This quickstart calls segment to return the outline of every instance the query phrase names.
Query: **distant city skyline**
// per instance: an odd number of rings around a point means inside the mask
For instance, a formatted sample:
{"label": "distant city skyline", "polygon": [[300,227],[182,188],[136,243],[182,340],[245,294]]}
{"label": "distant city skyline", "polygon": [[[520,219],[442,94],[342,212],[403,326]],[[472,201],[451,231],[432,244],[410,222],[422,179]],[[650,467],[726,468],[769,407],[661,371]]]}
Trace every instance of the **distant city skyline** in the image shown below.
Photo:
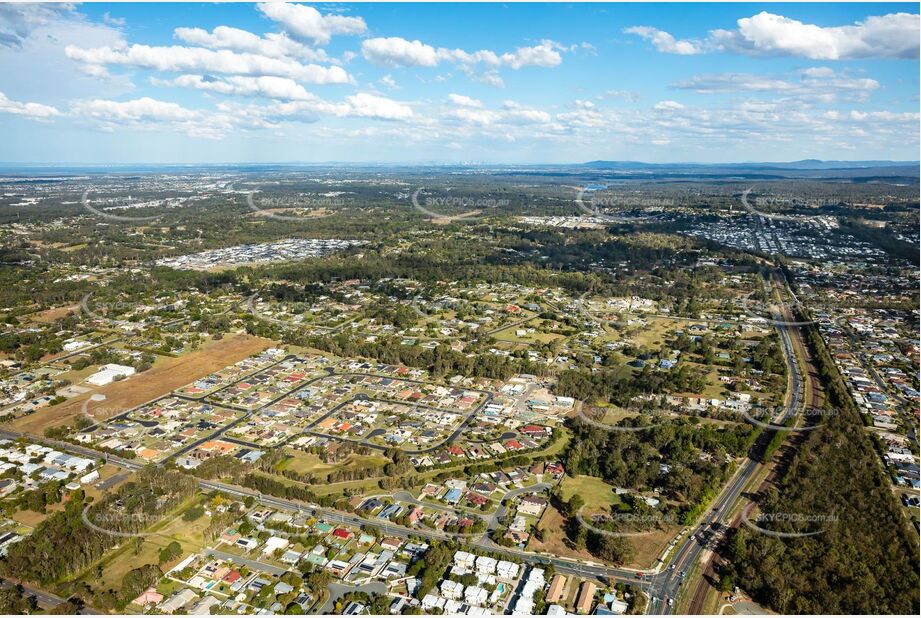
{"label": "distant city skyline", "polygon": [[316,162],[397,163],[567,164],[599,160],[714,163],[821,160],[917,160],[919,145],[919,17],[916,3],[659,5],[653,4],[191,4],[96,4],[76,5],[0,4],[0,162],[44,164],[191,164]]}

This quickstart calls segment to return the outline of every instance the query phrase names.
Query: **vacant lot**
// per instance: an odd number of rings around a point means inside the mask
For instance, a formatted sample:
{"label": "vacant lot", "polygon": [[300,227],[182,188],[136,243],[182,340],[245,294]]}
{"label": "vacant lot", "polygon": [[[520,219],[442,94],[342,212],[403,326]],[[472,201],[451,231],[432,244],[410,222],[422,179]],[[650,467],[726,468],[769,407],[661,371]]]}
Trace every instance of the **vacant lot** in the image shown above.
{"label": "vacant lot", "polygon": [[561,486],[563,499],[568,501],[571,496],[578,494],[585,500],[586,513],[610,512],[610,506],[620,501],[614,493],[613,486],[596,477],[580,475],[575,477],[565,477]]}
{"label": "vacant lot", "polygon": [[[514,325],[493,333],[493,337],[500,341],[519,344],[547,343],[555,340],[566,339],[563,335],[546,330],[542,328],[544,320],[540,319],[535,319],[523,324]],[[518,336],[517,331],[522,330],[527,331],[528,327],[536,330],[532,333],[526,333],[522,336]]]}
{"label": "vacant lot", "polygon": [[[527,551],[549,552],[563,557],[567,557],[598,562],[598,558],[593,556],[586,550],[579,550],[572,546],[566,537],[565,528],[565,520],[557,510],[551,506],[546,509],[537,527],[543,530],[543,542],[537,541],[533,535],[527,546]],[[658,557],[680,528],[675,527],[660,531],[656,530],[639,536],[630,537],[627,539],[634,551],[634,560],[622,566],[646,569],[654,566]]]}
{"label": "vacant lot", "polygon": [[15,521],[31,528],[35,527],[46,519],[50,515],[28,510],[18,510],[10,517]]}
{"label": "vacant lot", "polygon": [[537,527],[543,531],[543,541],[538,541],[535,535],[532,535],[526,548],[528,551],[547,552],[560,556],[585,560],[598,561],[585,550],[577,550],[571,545],[566,536],[565,529],[565,519],[553,506],[547,506],[539,522]]}
{"label": "vacant lot", "polygon": [[146,536],[142,537],[136,554],[133,541],[129,540],[105,555],[98,563],[103,569],[102,579],[95,576],[95,568],[87,569],[82,575],[82,580],[97,589],[119,588],[126,572],[145,564],[157,564],[160,550],[167,546],[171,541],[176,541],[181,545],[183,552],[181,557],[163,566],[164,570],[173,566],[190,553],[201,550],[203,543],[203,533],[210,523],[209,516],[203,516],[192,522],[182,520],[181,513],[200,500],[196,497],[185,503],[174,512],[168,520],[158,523],[147,530]]}
{"label": "vacant lot", "polygon": [[168,393],[172,390],[274,345],[273,341],[248,335],[235,335],[216,341],[209,341],[197,350],[176,358],[159,358],[150,370],[100,388],[96,388],[86,395],[50,408],[45,408],[31,415],[17,419],[11,423],[15,429],[40,435],[45,429],[67,423],[80,413],[84,405],[94,392],[106,395],[106,401],[92,402],[86,407],[91,414],[97,408],[98,420],[102,420],[117,413],[134,407]]}
{"label": "vacant lot", "polygon": [[279,465],[279,470],[290,470],[302,474],[311,474],[320,477],[336,470],[348,470],[373,466],[377,467],[383,470],[383,466],[389,462],[388,458],[378,455],[362,455],[350,454],[340,462],[326,464],[318,455],[292,449],[287,449],[284,454],[291,456]]}
{"label": "vacant lot", "polygon": [[73,313],[78,313],[80,309],[78,304],[74,304],[60,307],[52,308],[22,317],[26,320],[43,323],[49,323]]}
{"label": "vacant lot", "polygon": [[356,491],[356,493],[363,495],[367,495],[380,493],[379,483],[380,477],[374,477],[365,479],[332,483],[308,484],[302,483],[282,476],[277,474],[267,474],[260,472],[255,473],[260,476],[264,476],[285,485],[305,487],[318,496],[337,494],[341,494],[347,490]]}

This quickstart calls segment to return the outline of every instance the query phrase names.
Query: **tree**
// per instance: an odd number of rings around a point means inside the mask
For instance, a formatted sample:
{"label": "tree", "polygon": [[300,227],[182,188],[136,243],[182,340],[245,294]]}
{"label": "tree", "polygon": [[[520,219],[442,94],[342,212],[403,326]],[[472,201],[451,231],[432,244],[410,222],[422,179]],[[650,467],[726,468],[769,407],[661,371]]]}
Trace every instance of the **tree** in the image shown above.
{"label": "tree", "polygon": [[203,506],[199,505],[195,505],[186,510],[183,514],[182,519],[187,522],[191,522],[196,520],[200,518],[204,514],[205,510]]}
{"label": "tree", "polygon": [[566,511],[565,515],[568,517],[572,517],[578,514],[585,504],[584,498],[578,494],[573,494],[567,502],[566,505]]}
{"label": "tree", "polygon": [[23,589],[19,586],[15,586],[10,588],[0,589],[0,613],[8,615],[15,614],[29,614],[34,612],[37,608],[34,598],[25,596]]}
{"label": "tree", "polygon": [[177,541],[172,541],[159,552],[159,564],[162,565],[171,562],[180,556],[182,552],[182,549],[180,545]]}

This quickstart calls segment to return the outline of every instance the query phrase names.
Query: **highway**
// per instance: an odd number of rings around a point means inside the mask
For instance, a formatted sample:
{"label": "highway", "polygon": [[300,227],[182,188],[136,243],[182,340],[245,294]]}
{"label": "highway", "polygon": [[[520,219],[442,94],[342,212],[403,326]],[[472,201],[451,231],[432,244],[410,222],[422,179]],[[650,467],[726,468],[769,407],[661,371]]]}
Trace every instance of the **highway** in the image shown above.
{"label": "highway", "polygon": [[[241,498],[249,496],[267,506],[290,511],[312,514],[333,523],[339,523],[359,527],[373,527],[388,535],[404,538],[412,537],[433,540],[456,540],[493,552],[509,556],[531,563],[553,564],[558,571],[588,577],[609,578],[628,583],[636,583],[637,575],[652,572],[612,567],[598,563],[575,560],[499,546],[479,534],[467,535],[404,527],[385,520],[367,518],[354,514],[299,501],[275,497],[250,489],[216,481],[199,480],[199,487],[205,491],[218,491]],[[82,446],[2,429],[0,436],[9,439],[27,438],[52,445],[61,450],[86,457],[107,458],[108,463],[136,471],[145,466],[134,461],[100,452]],[[530,487],[520,491],[532,490],[536,488]]]}
{"label": "highway", "polygon": [[[711,509],[684,540],[678,549],[660,572],[654,575],[645,590],[650,597],[650,603],[647,614],[670,614],[676,609],[667,602],[677,598],[682,587],[686,583],[687,575],[700,560],[703,553],[708,549],[713,549],[726,529],[736,502],[761,464],[749,456],[737,469],[734,475],[711,505]],[[804,404],[805,389],[800,365],[794,349],[789,326],[783,325],[785,308],[781,295],[781,309],[772,316],[775,320],[785,357],[789,376],[787,404],[771,422],[779,425],[789,417],[800,412]]]}
{"label": "highway", "polygon": [[[274,497],[250,489],[215,481],[199,480],[199,487],[205,491],[216,491],[243,498],[249,496],[268,506],[285,510],[312,514],[328,521],[359,527],[373,527],[388,535],[404,538],[421,538],[431,540],[456,540],[487,551],[511,557],[527,563],[552,564],[557,572],[585,577],[593,577],[641,586],[651,599],[646,613],[667,614],[675,610],[666,600],[676,598],[685,582],[685,576],[700,560],[703,553],[714,546],[731,515],[737,501],[761,464],[749,456],[740,465],[697,524],[688,529],[678,547],[667,561],[652,570],[640,570],[612,567],[598,563],[564,558],[544,553],[529,552],[497,545],[485,535],[451,534],[437,531],[404,527],[385,520],[374,519],[298,501]],[[771,421],[779,424],[799,412],[803,405],[804,390],[802,376],[788,327],[778,318],[777,327],[787,363],[789,379],[786,405]],[[53,445],[61,450],[88,457],[101,458],[127,470],[140,470],[144,464],[66,442],[42,438],[8,430],[0,430],[0,436],[11,439],[25,437]],[[475,410],[445,442],[454,439],[474,415]],[[781,297],[781,311],[785,311]],[[784,317],[778,312],[774,317]]]}

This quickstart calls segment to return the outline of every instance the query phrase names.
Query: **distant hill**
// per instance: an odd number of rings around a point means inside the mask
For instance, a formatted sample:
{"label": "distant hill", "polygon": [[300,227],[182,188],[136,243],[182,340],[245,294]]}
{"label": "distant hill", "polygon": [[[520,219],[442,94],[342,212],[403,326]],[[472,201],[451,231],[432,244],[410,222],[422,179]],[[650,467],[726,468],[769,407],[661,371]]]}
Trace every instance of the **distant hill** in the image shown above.
{"label": "distant hill", "polygon": [[583,167],[599,169],[679,169],[683,168],[710,169],[772,169],[807,170],[862,169],[888,167],[912,167],[917,170],[920,162],[914,161],[897,161],[879,160],[851,161],[833,160],[827,161],[811,159],[788,162],[756,162],[734,163],[648,163],[633,161],[591,161],[579,165]]}

